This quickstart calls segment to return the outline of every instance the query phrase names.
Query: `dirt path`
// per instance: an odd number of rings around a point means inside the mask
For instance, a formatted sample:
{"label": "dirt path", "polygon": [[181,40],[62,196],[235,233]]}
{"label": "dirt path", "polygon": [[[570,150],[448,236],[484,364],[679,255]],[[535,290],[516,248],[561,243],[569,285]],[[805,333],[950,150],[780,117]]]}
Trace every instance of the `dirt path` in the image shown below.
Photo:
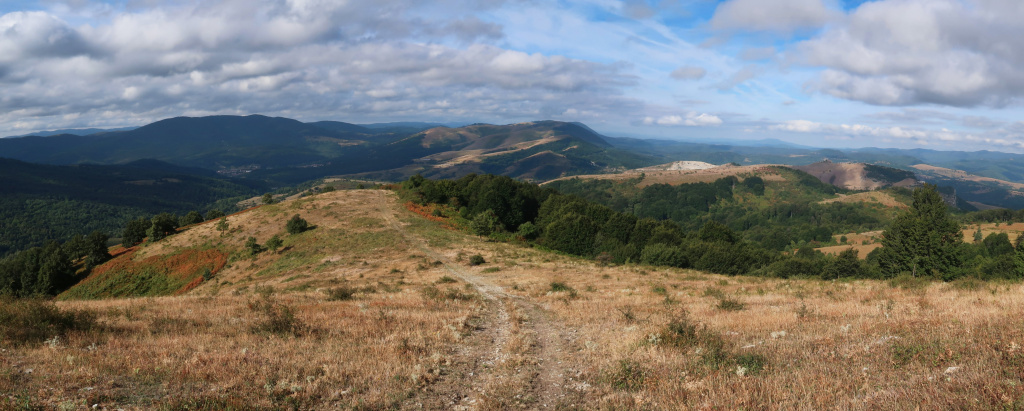
{"label": "dirt path", "polygon": [[576,372],[567,368],[568,340],[563,328],[552,323],[547,312],[539,305],[519,296],[509,294],[501,287],[448,260],[444,255],[430,248],[425,241],[407,230],[397,218],[388,193],[380,192],[380,211],[382,216],[393,229],[432,259],[442,262],[449,273],[473,286],[483,296],[487,308],[475,343],[468,343],[461,347],[461,369],[449,374],[448,378],[428,390],[432,397],[413,405],[427,408],[426,403],[447,408],[462,409],[491,409],[518,408],[541,409],[554,408],[569,401],[574,402],[576,394],[566,389],[566,384]]}

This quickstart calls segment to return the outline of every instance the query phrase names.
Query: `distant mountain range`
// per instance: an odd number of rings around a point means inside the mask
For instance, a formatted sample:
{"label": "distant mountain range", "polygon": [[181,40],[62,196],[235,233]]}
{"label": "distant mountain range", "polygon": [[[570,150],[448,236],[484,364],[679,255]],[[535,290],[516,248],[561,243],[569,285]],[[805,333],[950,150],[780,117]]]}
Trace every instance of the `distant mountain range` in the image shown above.
{"label": "distant mountain range", "polygon": [[385,180],[399,180],[415,174],[438,178],[457,177],[470,173],[495,173],[539,182],[569,175],[606,173],[678,161],[701,161],[714,164],[776,164],[804,166],[827,159],[835,163],[862,163],[904,170],[920,175],[922,180],[955,187],[968,200],[995,206],[1024,207],[1024,194],[1007,184],[978,178],[958,179],[956,174],[938,174],[915,166],[923,164],[1014,183],[1024,182],[1024,156],[997,152],[954,152],[872,148],[845,150],[810,148],[774,140],[686,141],[654,140],[603,136],[580,122],[539,121],[505,125],[473,124],[469,125],[411,122],[356,124],[332,121],[304,122],[286,118],[255,115],[241,116],[177,117],[132,129],[114,130],[85,129],[52,131],[64,134],[0,139],[0,157],[51,165],[96,164],[122,164],[148,159],[209,172],[225,177],[240,177],[279,186],[290,185],[327,176],[349,176]]}

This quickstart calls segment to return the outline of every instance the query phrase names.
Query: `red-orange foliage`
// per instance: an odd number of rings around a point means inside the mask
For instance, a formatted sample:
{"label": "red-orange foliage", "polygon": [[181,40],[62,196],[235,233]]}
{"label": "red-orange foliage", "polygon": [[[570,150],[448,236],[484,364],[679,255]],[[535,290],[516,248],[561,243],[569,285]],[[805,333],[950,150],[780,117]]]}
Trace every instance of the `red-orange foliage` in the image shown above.
{"label": "red-orange foliage", "polygon": [[432,204],[426,205],[421,205],[411,202],[406,202],[405,207],[409,210],[429,220],[442,223],[446,229],[457,230],[457,226],[448,218],[434,215],[433,213],[437,206]]}
{"label": "red-orange foliage", "polygon": [[[65,293],[68,297],[130,296],[133,289],[157,293],[145,295],[181,294],[189,291],[203,282],[203,276],[208,269],[212,276],[220,271],[226,265],[228,255],[216,249],[201,250],[187,249],[168,255],[151,256],[141,261],[135,261],[134,257],[139,248],[114,250],[118,253],[112,260],[93,269],[89,276]],[[144,285],[147,281],[155,281],[160,284],[165,284],[171,288],[159,288],[155,290]]]}

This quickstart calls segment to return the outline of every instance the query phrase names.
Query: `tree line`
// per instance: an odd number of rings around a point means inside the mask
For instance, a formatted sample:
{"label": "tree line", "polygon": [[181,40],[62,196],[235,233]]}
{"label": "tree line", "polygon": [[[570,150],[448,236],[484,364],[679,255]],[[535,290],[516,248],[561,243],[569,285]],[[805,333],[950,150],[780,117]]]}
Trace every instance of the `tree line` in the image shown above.
{"label": "tree line", "polygon": [[[882,246],[862,260],[853,248],[834,256],[826,255],[806,245],[793,254],[780,252],[775,243],[748,241],[731,228],[737,224],[767,225],[767,230],[801,230],[804,223],[799,217],[809,219],[808,225],[838,220],[850,221],[851,217],[815,211],[802,212],[797,206],[771,208],[763,214],[753,215],[738,213],[725,221],[693,217],[681,223],[665,213],[655,215],[621,211],[552,189],[495,175],[469,175],[456,180],[429,180],[417,175],[402,183],[401,191],[406,198],[421,204],[437,204],[458,214],[474,233],[510,241],[522,241],[541,247],[615,264],[637,263],[688,268],[730,275],[748,274],[777,277],[862,278],[891,278],[902,275],[950,280],[966,276],[1016,279],[1024,277],[1024,247],[1000,236],[987,238],[977,244],[968,244],[963,241],[959,223],[953,219],[935,186],[927,185],[914,190],[912,207],[889,225],[883,235]],[[692,190],[656,187],[640,197],[663,198],[672,195],[686,207],[697,208],[736,189],[738,181],[723,179],[712,183],[703,183]],[[666,204],[643,207],[669,211],[675,203],[665,199]],[[763,182],[754,181],[746,189],[758,191]],[[831,231],[812,234],[819,237],[831,236]]]}
{"label": "tree line", "polygon": [[[48,241],[44,245],[17,252],[0,260],[0,295],[20,297],[55,295],[72,286],[93,268],[111,259],[109,251],[109,234],[99,231],[94,231],[87,235],[76,235],[66,242]],[[169,213],[161,213],[149,218],[141,218],[129,220],[121,233],[122,245],[127,248],[140,244],[147,238],[151,241],[157,241],[175,233],[179,228],[213,219],[223,218],[224,214],[218,210],[210,210],[205,217],[195,210],[179,217]],[[84,274],[79,275],[79,268],[84,269]]]}

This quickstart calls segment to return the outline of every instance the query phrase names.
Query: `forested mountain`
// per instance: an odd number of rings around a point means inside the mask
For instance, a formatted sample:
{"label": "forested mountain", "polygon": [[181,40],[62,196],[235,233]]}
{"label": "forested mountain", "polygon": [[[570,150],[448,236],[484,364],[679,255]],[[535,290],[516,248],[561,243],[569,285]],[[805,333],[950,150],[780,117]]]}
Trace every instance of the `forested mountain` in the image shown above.
{"label": "forested mountain", "polygon": [[213,203],[226,198],[257,195],[267,188],[259,181],[234,181],[218,178],[211,171],[191,169],[151,160],[111,166],[91,165],[58,166],[33,164],[20,161],[0,158],[0,256],[31,246],[41,245],[46,240],[65,240],[76,234],[87,234],[95,229],[118,237],[127,220],[165,212],[183,214],[193,209],[205,213]]}

